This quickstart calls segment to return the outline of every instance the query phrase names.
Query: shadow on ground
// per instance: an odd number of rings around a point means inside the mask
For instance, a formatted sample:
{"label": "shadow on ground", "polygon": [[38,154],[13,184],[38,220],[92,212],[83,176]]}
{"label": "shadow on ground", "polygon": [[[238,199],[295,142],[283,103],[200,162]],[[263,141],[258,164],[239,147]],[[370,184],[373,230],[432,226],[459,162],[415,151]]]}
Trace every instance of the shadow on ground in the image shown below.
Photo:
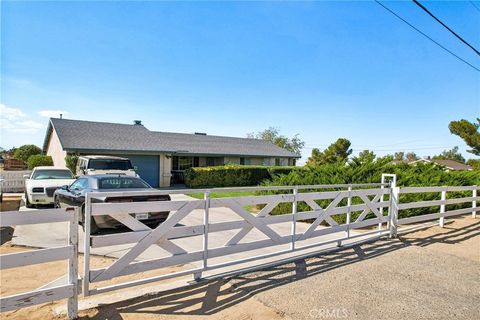
{"label": "shadow on ground", "polygon": [[458,243],[476,236],[480,235],[480,221],[460,229],[449,228],[450,230],[433,236],[421,238],[416,237],[411,239],[405,234],[394,240],[383,239],[334,252],[325,254],[283,265],[269,268],[258,272],[253,272],[213,281],[198,284],[183,288],[166,291],[159,294],[145,296],[124,302],[100,307],[97,314],[80,318],[83,319],[122,319],[122,313],[133,315],[140,319],[147,315],[163,315],[180,316],[184,315],[197,316],[206,316],[215,314],[248,299],[258,293],[296,281],[351,264],[370,259],[414,245],[424,247],[437,243]]}

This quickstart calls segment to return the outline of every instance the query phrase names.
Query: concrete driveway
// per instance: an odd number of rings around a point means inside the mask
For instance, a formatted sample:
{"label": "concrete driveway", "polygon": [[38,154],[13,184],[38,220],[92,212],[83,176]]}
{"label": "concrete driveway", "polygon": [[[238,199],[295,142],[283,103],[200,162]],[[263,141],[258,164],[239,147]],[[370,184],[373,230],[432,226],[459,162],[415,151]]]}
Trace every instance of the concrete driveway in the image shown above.
{"label": "concrete driveway", "polygon": [[[48,224],[29,225],[16,227],[12,240],[12,244],[16,245],[40,248],[45,248],[61,246],[67,242],[68,223],[52,223]],[[291,244],[286,244],[233,254],[208,260],[210,265],[255,256],[262,256],[274,252],[288,249]],[[125,254],[135,244],[127,244],[91,249],[91,254],[118,258]],[[242,220],[238,215],[228,208],[212,208],[210,212],[210,222],[215,223],[238,220]],[[186,238],[171,240],[188,252],[201,251],[203,243],[202,236],[195,236]],[[209,238],[209,248],[222,247],[238,230],[210,233]],[[157,245],[152,245],[137,257],[136,261],[149,260],[172,255]],[[262,263],[288,258],[327,248],[335,247],[337,243],[332,243],[298,252],[262,259]],[[182,225],[189,226],[203,225],[203,210],[198,209],[193,211],[179,223]],[[251,242],[266,239],[265,235],[254,228],[240,243]],[[306,245],[334,239],[342,236],[343,232],[328,235],[303,241],[302,245]],[[291,235],[291,222],[272,225],[272,229],[282,235]],[[84,232],[79,226],[79,251],[84,252]],[[197,200],[186,195],[180,194],[173,194],[171,200]],[[213,275],[220,272],[226,272],[239,267],[235,266],[205,273],[204,276]],[[301,233],[307,230],[310,224],[298,222],[296,232]],[[185,268],[198,267],[201,261],[185,265]],[[249,267],[259,262],[244,263],[241,267]],[[21,206],[20,211],[32,210]],[[360,237],[354,241],[364,240],[368,237]],[[354,242],[351,240],[344,243]]]}

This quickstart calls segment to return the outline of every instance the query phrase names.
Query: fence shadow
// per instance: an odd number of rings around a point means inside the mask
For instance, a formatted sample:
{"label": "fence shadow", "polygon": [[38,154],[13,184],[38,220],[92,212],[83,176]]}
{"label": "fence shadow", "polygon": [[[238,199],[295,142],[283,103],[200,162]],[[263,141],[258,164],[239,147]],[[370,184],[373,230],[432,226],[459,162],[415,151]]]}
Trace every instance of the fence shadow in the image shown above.
{"label": "fence shadow", "polygon": [[420,238],[410,238],[405,234],[394,240],[383,239],[336,251],[282,265],[269,268],[261,271],[248,273],[227,278],[194,285],[184,288],[175,289],[152,295],[141,297],[127,301],[101,307],[96,315],[89,317],[83,317],[80,319],[122,319],[121,313],[135,314],[139,319],[144,315],[166,315],[179,316],[183,315],[200,316],[212,315],[248,299],[256,294],[296,281],[362,261],[370,259],[414,245],[423,247],[441,242],[451,244],[461,242],[476,236],[480,235],[480,221],[459,229],[450,227],[449,231],[431,236]]}

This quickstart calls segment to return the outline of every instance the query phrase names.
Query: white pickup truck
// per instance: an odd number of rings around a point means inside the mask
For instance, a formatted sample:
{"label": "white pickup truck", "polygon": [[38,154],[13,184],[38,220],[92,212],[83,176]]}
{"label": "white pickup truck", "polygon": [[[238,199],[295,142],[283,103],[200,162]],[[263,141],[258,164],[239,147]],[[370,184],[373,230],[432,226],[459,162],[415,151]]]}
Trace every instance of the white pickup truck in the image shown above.
{"label": "white pickup truck", "polygon": [[134,168],[128,158],[125,158],[113,156],[90,155],[88,156],[80,156],[77,163],[76,170],[76,176],[107,174],[124,175],[136,177],[138,176],[136,173]]}

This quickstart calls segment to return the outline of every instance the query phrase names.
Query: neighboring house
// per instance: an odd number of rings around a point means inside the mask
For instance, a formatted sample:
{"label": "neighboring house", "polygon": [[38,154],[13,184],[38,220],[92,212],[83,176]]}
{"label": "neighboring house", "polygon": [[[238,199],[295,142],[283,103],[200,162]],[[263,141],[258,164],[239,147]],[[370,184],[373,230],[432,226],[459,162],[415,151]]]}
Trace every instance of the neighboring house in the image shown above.
{"label": "neighboring house", "polygon": [[473,170],[471,166],[465,164],[457,161],[451,160],[429,159],[422,159],[414,161],[408,163],[414,165],[421,162],[424,163],[433,163],[444,167],[449,171],[468,171]]}
{"label": "neighboring house", "polygon": [[65,166],[65,158],[67,153],[83,155],[115,155],[129,158],[137,169],[140,176],[154,187],[167,187],[172,183],[182,183],[183,171],[191,167],[215,166],[227,164],[284,166],[293,165],[300,156],[266,141],[258,139],[212,136],[201,133],[190,134],[150,131],[137,120],[132,125],[51,118],[48,126],[43,148],[44,152],[52,158],[55,166]]}

